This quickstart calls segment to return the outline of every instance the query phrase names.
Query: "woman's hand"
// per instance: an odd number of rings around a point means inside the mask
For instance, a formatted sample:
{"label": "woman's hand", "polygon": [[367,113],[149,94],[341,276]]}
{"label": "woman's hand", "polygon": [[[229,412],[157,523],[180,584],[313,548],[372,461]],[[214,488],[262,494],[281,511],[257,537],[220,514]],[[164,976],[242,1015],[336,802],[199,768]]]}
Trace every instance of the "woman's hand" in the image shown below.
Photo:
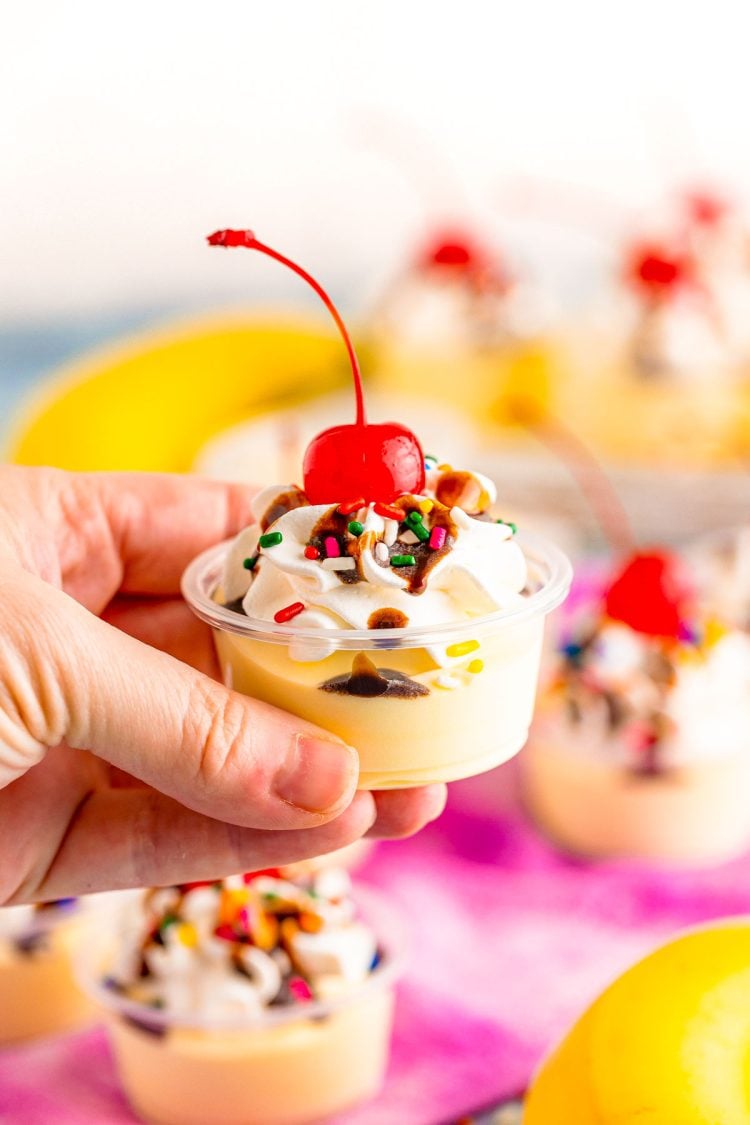
{"label": "woman's hand", "polygon": [[301,719],[226,689],[219,683],[209,628],[195,618],[179,596],[180,573],[196,553],[251,523],[249,488],[175,476],[139,474],[67,474],[56,470],[0,467],[0,903],[44,900],[104,889],[185,882],[287,863],[338,848],[365,834],[397,836],[413,833],[443,810],[444,786],[392,793],[357,792],[357,751]]}

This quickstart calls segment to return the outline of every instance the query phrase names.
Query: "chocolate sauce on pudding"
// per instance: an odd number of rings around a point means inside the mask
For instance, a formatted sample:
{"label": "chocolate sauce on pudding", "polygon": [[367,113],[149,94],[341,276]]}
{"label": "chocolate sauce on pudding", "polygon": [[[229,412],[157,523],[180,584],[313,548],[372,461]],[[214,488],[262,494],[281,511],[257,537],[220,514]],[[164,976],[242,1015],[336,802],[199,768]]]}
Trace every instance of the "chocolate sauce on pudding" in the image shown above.
{"label": "chocolate sauce on pudding", "polygon": [[[416,595],[423,593],[426,588],[430,574],[439,560],[449,553],[457,535],[457,528],[450,515],[450,509],[437,501],[425,519],[425,525],[430,528],[441,527],[446,531],[446,539],[444,545],[438,551],[429,547],[429,542],[405,543],[399,537],[389,550],[391,555],[412,555],[415,560],[414,566],[398,567],[398,574],[408,581],[407,592]],[[409,511],[419,510],[419,503],[423,498],[407,495],[395,501],[393,506],[404,510],[404,520]],[[408,528],[402,527],[398,534],[403,535]]]}
{"label": "chocolate sauce on pudding", "polygon": [[338,694],[365,697],[387,696],[391,698],[411,699],[429,695],[429,689],[411,678],[395,670],[376,667],[364,653],[357,653],[353,661],[351,673],[334,677],[320,684],[321,690]]}
{"label": "chocolate sauce on pudding", "polygon": [[313,528],[309,540],[309,545],[316,547],[320,553],[321,559],[325,559],[327,555],[325,540],[331,537],[338,543],[341,557],[352,557],[355,561],[355,567],[351,569],[334,571],[342,583],[353,584],[363,580],[359,567],[359,556],[363,546],[362,541],[365,537],[353,538],[347,535],[348,526],[354,516],[340,513],[337,506],[333,506],[324,513]]}
{"label": "chocolate sauce on pudding", "polygon": [[395,608],[386,607],[375,611],[369,616],[367,626],[370,629],[380,629],[403,628],[407,627],[409,623],[409,619],[406,614]]}
{"label": "chocolate sauce on pudding", "polygon": [[309,501],[303,492],[298,487],[286,492],[280,493],[269,506],[259,521],[262,533],[266,531],[277,519],[291,511],[304,506],[309,506]]}
{"label": "chocolate sauce on pudding", "polygon": [[223,603],[223,607],[233,612],[245,615],[243,604],[244,598],[240,597],[228,602]]}

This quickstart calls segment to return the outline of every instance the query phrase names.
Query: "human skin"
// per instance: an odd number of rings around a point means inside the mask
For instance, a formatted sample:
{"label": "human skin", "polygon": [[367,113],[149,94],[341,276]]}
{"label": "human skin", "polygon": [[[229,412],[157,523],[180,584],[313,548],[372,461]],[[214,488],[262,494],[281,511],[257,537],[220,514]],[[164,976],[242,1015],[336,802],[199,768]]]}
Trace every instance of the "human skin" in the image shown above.
{"label": "human skin", "polygon": [[131,886],[172,884],[294,862],[343,846],[364,835],[395,837],[411,834],[440,814],[446,800],[443,785],[389,793],[357,792],[357,751],[301,719],[221,686],[209,628],[195,618],[178,595],[182,569],[199,552],[250,524],[252,488],[177,476],[144,474],[70,474],[55,470],[0,467],[0,903],[30,902]]}

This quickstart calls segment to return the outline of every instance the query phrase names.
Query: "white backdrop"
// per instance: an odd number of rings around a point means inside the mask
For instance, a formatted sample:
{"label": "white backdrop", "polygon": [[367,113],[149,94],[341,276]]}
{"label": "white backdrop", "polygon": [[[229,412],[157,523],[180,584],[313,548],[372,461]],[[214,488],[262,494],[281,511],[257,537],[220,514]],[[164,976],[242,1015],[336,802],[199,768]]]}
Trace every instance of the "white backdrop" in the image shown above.
{"label": "white backdrop", "polygon": [[213,301],[261,292],[273,297],[299,292],[293,278],[241,255],[204,251],[201,236],[220,225],[252,225],[269,241],[300,257],[354,301],[392,263],[428,218],[459,210],[499,229],[525,202],[518,182],[543,182],[546,198],[565,185],[565,211],[596,211],[586,200],[641,203],[659,194],[669,182],[711,177],[739,191],[750,178],[749,10],[744,0],[610,2],[606,0],[416,1],[301,0],[297,2],[113,0],[5,0],[0,73],[0,320],[165,302]]}

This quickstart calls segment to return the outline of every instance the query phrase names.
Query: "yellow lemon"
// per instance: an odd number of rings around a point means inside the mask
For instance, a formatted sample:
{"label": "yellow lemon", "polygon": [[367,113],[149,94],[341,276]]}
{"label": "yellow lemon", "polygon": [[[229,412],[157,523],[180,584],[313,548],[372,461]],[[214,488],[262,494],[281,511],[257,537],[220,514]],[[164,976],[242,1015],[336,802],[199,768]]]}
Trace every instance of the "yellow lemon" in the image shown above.
{"label": "yellow lemon", "polygon": [[523,1125],[746,1125],[750,1120],[750,921],[741,918],[690,931],[673,940],[627,971],[596,1001],[542,1066],[529,1090]]}

